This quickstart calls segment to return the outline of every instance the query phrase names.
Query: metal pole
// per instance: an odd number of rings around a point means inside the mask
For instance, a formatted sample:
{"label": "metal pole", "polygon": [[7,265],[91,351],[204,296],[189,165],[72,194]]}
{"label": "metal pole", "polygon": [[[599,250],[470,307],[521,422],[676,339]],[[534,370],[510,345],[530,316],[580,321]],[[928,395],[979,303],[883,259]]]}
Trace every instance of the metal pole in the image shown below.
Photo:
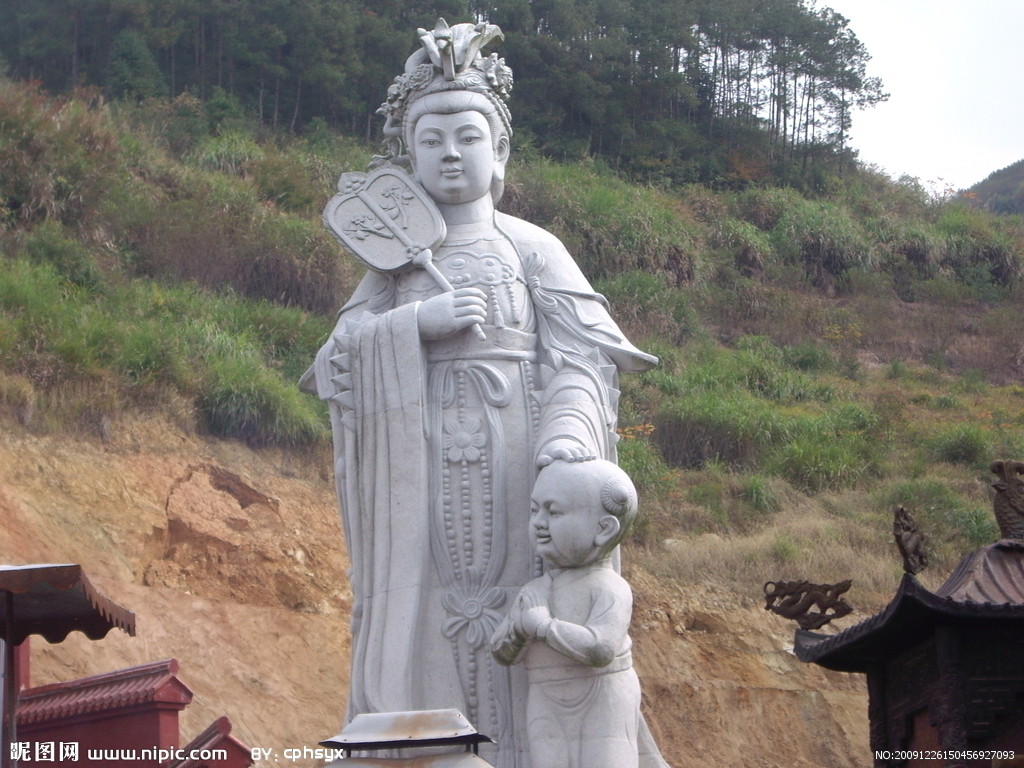
{"label": "metal pole", "polygon": [[12,768],[15,764],[12,758],[11,748],[15,738],[17,692],[14,680],[14,651],[15,647],[12,640],[14,634],[13,627],[14,614],[13,605],[13,592],[5,591],[4,608],[5,629],[3,671],[3,700],[2,749],[0,757],[0,764],[5,768]]}

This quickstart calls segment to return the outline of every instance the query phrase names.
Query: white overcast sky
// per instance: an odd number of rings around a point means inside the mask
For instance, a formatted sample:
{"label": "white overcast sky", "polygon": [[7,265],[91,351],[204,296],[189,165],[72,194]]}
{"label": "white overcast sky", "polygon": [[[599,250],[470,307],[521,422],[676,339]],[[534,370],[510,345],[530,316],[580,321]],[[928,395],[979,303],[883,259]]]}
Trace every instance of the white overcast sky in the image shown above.
{"label": "white overcast sky", "polygon": [[817,7],[830,7],[849,19],[849,25],[871,55],[867,73],[882,78],[889,101],[854,114],[850,142],[865,163],[876,165],[895,178],[905,174],[919,178],[931,190],[968,188],[993,172],[1024,158],[1024,0],[818,0]]}

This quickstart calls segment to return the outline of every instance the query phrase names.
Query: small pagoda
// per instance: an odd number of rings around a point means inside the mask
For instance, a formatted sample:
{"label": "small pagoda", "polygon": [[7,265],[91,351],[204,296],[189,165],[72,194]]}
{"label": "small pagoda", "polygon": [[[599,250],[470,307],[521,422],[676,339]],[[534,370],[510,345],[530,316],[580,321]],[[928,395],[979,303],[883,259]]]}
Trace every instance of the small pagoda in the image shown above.
{"label": "small pagoda", "polygon": [[[799,659],[834,670],[867,674],[871,744],[875,766],[967,766],[1024,765],[1024,623],[1024,463],[998,461],[990,466],[996,475],[994,505],[1002,539],[966,555],[946,582],[933,593],[915,577],[897,527],[897,539],[904,554],[905,574],[893,599],[884,610],[840,633],[828,635],[801,629],[796,632],[795,652]],[[905,760],[906,752],[920,753],[920,758]]]}

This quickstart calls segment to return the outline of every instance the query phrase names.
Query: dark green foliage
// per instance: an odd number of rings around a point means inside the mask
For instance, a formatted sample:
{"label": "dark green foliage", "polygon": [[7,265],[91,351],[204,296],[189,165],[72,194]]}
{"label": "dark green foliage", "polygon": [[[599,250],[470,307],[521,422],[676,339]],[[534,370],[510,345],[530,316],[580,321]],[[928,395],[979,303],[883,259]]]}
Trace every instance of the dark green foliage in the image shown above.
{"label": "dark green foliage", "polygon": [[852,111],[884,99],[879,81],[866,75],[867,52],[842,16],[804,0],[753,3],[748,0],[708,3],[651,0],[485,3],[450,0],[416,3],[316,0],[250,0],[244,3],[137,3],[109,0],[37,0],[0,4],[0,49],[15,77],[37,78],[57,91],[90,84],[125,100],[190,93],[205,101],[211,128],[235,127],[245,114],[264,124],[294,132],[318,118],[369,140],[376,131],[375,111],[401,65],[416,46],[416,27],[432,28],[439,15],[454,23],[478,18],[501,25],[507,38],[498,48],[516,72],[516,125],[527,128],[548,155],[571,161],[598,154],[629,173],[660,183],[678,184],[701,181],[734,188],[760,182],[774,172],[807,188],[819,188],[848,161],[845,140]]}
{"label": "dark green foliage", "polygon": [[219,356],[209,361],[197,402],[198,408],[211,432],[228,437],[240,438],[256,444],[273,443],[287,445],[311,444],[323,436],[324,427],[323,416],[310,407],[309,397],[299,392],[293,382],[287,382],[269,370],[263,361],[245,354]]}
{"label": "dark green foliage", "polygon": [[837,362],[834,355],[826,346],[813,342],[805,342],[781,349],[782,359],[784,363],[801,371],[823,373],[837,369]]}
{"label": "dark green foliage", "polygon": [[[784,478],[793,486],[809,492],[847,488],[878,472],[883,451],[881,437],[885,428],[881,415],[856,403],[837,399],[836,389],[795,370],[792,361],[797,352],[790,348],[779,348],[760,337],[742,337],[731,351],[707,346],[676,365],[683,370],[675,375],[655,371],[644,375],[645,382],[663,393],[656,411],[654,436],[670,465],[697,470],[713,464],[741,470],[759,469],[769,475]],[[818,351],[805,351],[796,357],[810,370],[828,370],[835,363]]]}
{"label": "dark green foliage", "polygon": [[216,133],[221,133],[234,130],[240,130],[247,121],[246,111],[239,99],[219,86],[215,86],[211,96],[203,102],[203,107],[208,123],[209,131]]}
{"label": "dark green foliage", "polygon": [[1004,168],[994,172],[969,190],[966,197],[971,202],[995,213],[1024,215],[1024,158]]}
{"label": "dark green foliage", "polygon": [[[504,209],[546,226],[566,242],[630,339],[663,359],[660,369],[622,379],[622,420],[620,460],[637,479],[660,521],[673,520],[670,502],[702,506],[700,526],[748,528],[800,495],[872,490],[907,468],[938,462],[954,473],[1021,452],[1018,386],[995,395],[995,382],[1018,381],[1019,281],[1011,272],[1024,240],[1016,219],[920,198],[911,184],[881,185],[876,177],[851,171],[851,187],[813,198],[790,189],[756,188],[723,192],[691,184],[678,192],[631,185],[601,160],[558,165],[536,154],[511,170]],[[105,417],[133,408],[165,408],[202,430],[259,443],[306,444],[325,439],[324,405],[294,386],[329,331],[332,313],[353,289],[357,271],[318,222],[320,205],[332,194],[339,171],[363,167],[371,150],[318,121],[301,138],[226,119],[212,132],[200,100],[186,96],[110,106],[84,98],[58,99],[6,82],[0,95],[0,407],[44,429],[57,423],[95,430]],[[973,538],[985,532],[982,518],[968,515],[959,521]],[[1005,285],[989,269],[999,263],[1010,265]],[[981,418],[980,397],[1001,401]],[[645,542],[663,539],[651,522]]]}
{"label": "dark green foliage", "polygon": [[314,194],[307,170],[295,155],[272,151],[266,153],[262,160],[256,164],[254,172],[254,181],[262,199],[275,203],[278,208],[289,212],[310,214],[321,209],[324,201],[321,196]]}
{"label": "dark green foliage", "polygon": [[874,259],[869,242],[860,226],[843,207],[824,202],[803,201],[783,211],[771,231],[770,238],[778,254],[788,263],[801,265],[812,286],[831,292],[835,291],[848,271],[857,268],[867,268],[873,265]]}
{"label": "dark green foliage", "polygon": [[133,255],[133,267],[139,274],[182,281],[190,280],[212,289],[230,287],[241,294],[326,313],[336,308],[340,283],[338,247],[317,223],[287,217],[276,211],[264,209],[250,191],[242,187],[207,186],[200,184],[190,196],[164,202],[154,214],[141,220],[130,231],[127,244]]}
{"label": "dark green foliage", "polygon": [[795,487],[811,493],[852,487],[867,474],[874,471],[878,452],[868,437],[858,433],[848,433],[838,429],[834,431],[812,431],[797,435],[792,441],[781,447],[770,458],[768,464],[773,471],[790,481]]}
{"label": "dark green foliage", "polygon": [[669,469],[657,448],[653,446],[646,437],[629,437],[620,441],[618,445],[618,462],[641,491],[652,493],[662,489],[669,474]]}
{"label": "dark green foliage", "polygon": [[[100,103],[52,99],[31,88],[0,82],[0,371],[4,377],[4,403],[14,403],[23,421],[30,405],[41,428],[101,429],[103,422],[128,407],[158,407],[173,401],[191,403],[201,428],[258,443],[307,444],[321,439],[326,423],[320,403],[298,392],[295,383],[326,334],[330,315],[345,292],[338,248],[310,213],[313,154],[294,156],[242,136],[252,155],[235,167],[223,160],[231,154],[207,152],[212,170],[191,170],[162,155],[163,137],[184,137],[181,147],[207,140],[205,121],[188,100],[120,107],[115,115]],[[137,280],[140,275],[193,284],[185,290]],[[305,218],[283,212],[273,202],[304,210]],[[323,313],[317,318],[279,304],[302,306]],[[276,302],[254,302],[232,297],[233,292]],[[261,165],[268,155],[282,161],[263,170]],[[144,126],[145,133],[129,133],[126,125]]]}
{"label": "dark green foliage", "polygon": [[675,466],[687,468],[699,468],[710,462],[721,462],[735,466],[755,466],[765,449],[787,436],[787,425],[779,411],[768,403],[745,392],[737,391],[729,393],[704,392],[665,402],[655,417],[656,437],[660,448],[668,461]]}
{"label": "dark green foliage", "polygon": [[731,253],[734,268],[744,277],[753,277],[759,275],[764,271],[765,265],[774,258],[774,249],[767,234],[748,222],[727,217],[721,224],[715,244]]}
{"label": "dark green foliage", "polygon": [[154,57],[141,33],[133,29],[123,29],[113,38],[106,79],[106,87],[114,97],[139,100],[165,95],[166,90],[162,76]]}
{"label": "dark green foliage", "polygon": [[182,93],[171,100],[163,99],[152,99],[127,111],[126,118],[134,125],[144,131],[151,139],[167,149],[176,157],[181,158],[191,152],[208,134],[208,122],[204,110],[204,104],[192,94]]}

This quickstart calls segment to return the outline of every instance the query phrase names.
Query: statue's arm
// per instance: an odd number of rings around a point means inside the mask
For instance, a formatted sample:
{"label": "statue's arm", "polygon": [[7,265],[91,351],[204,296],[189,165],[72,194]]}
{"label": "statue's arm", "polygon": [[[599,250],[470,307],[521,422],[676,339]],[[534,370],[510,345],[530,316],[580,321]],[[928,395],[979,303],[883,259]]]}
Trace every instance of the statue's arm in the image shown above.
{"label": "statue's arm", "polygon": [[586,620],[579,624],[554,618],[547,628],[544,640],[551,648],[581,664],[593,667],[604,667],[611,663],[622,649],[627,637],[632,608],[632,595],[629,587],[620,577],[599,585],[591,591],[592,607]]}
{"label": "statue's arm", "polygon": [[570,255],[556,238],[523,222],[506,217],[501,222],[523,238],[516,243],[523,256],[524,272],[537,315],[539,361],[541,365],[541,419],[536,456],[539,467],[556,460],[579,461],[600,457],[612,458],[617,407],[619,371],[642,371],[656,364],[657,358],[640,351],[625,338],[610,316],[605,300],[592,289]]}
{"label": "statue's arm", "polygon": [[541,419],[537,443],[537,466],[544,466],[555,460],[582,461],[607,456],[610,430],[609,415],[601,403],[606,399],[599,382],[582,372],[567,366],[553,377],[541,396]]}

